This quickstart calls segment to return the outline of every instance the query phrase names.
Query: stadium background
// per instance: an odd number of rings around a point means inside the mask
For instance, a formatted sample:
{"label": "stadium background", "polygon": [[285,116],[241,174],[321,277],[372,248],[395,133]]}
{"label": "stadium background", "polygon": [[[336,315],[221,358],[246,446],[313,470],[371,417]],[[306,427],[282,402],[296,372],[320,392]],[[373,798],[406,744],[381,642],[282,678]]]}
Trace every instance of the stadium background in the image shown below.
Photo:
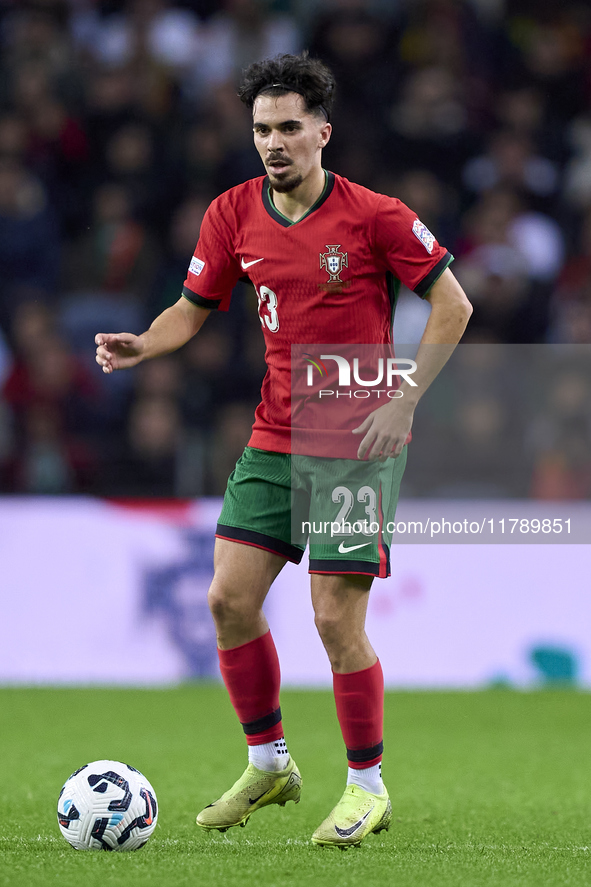
{"label": "stadium background", "polygon": [[[240,69],[258,57],[308,48],[332,66],[339,88],[326,166],[362,184],[405,200],[455,256],[454,270],[476,307],[455,371],[421,408],[403,495],[428,501],[543,502],[550,516],[560,502],[584,507],[591,494],[591,411],[589,361],[591,335],[591,13],[586,3],[524,0],[372,0],[184,2],[0,1],[0,487],[2,638],[1,682],[125,680],[124,667],[96,674],[55,650],[52,639],[69,611],[73,634],[93,659],[82,613],[104,593],[96,578],[115,556],[114,525],[129,545],[120,555],[117,600],[132,649],[150,631],[162,668],[143,672],[156,682],[211,673],[209,624],[201,592],[210,562],[211,515],[230,471],[247,440],[265,366],[254,292],[240,284],[229,315],[211,317],[197,338],[177,354],[110,378],[93,364],[96,331],[141,330],[179,295],[204,210],[215,194],[261,172],[245,110],[234,96]],[[529,685],[555,680],[590,684],[591,647],[582,629],[591,614],[586,587],[588,545],[494,548],[476,555],[463,546],[402,551],[399,572],[376,592],[376,620],[393,628],[383,642],[407,662],[415,636],[447,639],[428,662],[416,654],[414,670],[389,673],[395,684],[473,686],[497,681]],[[397,341],[416,342],[425,321],[425,305],[403,292],[397,314]],[[124,511],[106,501],[116,497],[180,501],[155,511],[153,502]],[[516,386],[508,365],[536,367],[527,384]],[[305,593],[305,576],[297,574],[284,594]],[[445,669],[461,644],[462,666]],[[271,601],[281,622],[281,597]],[[477,666],[478,651],[491,656]]]}

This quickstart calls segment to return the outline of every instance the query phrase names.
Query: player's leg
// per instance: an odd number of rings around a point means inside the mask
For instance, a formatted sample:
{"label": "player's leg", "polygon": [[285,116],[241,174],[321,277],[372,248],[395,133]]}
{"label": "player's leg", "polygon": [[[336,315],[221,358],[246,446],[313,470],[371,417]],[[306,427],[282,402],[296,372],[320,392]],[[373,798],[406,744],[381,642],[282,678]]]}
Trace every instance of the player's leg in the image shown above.
{"label": "player's leg", "polygon": [[269,804],[284,804],[289,800],[299,801],[301,780],[297,767],[289,755],[284,738],[279,704],[280,672],[276,650],[262,607],[271,584],[286,562],[285,558],[255,547],[217,538],[214,562],[215,571],[208,598],[216,629],[221,674],[232,703],[246,736],[249,764],[242,777],[216,801],[206,807],[197,817],[197,824],[204,828],[223,831],[235,825],[245,825],[253,811]]}
{"label": "player's leg", "polygon": [[264,635],[269,629],[262,607],[271,585],[287,561],[276,553],[217,537],[214,552],[214,576],[208,592],[208,603],[215,624],[218,650],[227,650],[250,642]]}
{"label": "player's leg", "polygon": [[286,559],[266,550],[217,538],[214,557],[214,577],[208,593],[208,601],[216,629],[220,670],[231,701],[246,736],[249,752],[249,761],[265,771],[283,770],[290,759],[284,741],[279,701],[280,685],[280,667],[275,645],[262,606],[273,581],[286,563]]}
{"label": "player's leg", "polygon": [[334,691],[337,714],[347,753],[348,765],[347,786],[341,800],[312,836],[314,844],[343,846],[358,845],[367,834],[388,829],[391,818],[391,804],[381,777],[381,765],[383,745],[383,707],[384,687],[381,666],[365,632],[365,620],[372,577],[360,575],[317,575],[312,575],[312,596],[316,625],[332,666]]}
{"label": "player's leg", "polygon": [[357,575],[312,575],[312,596],[316,625],[328,655],[333,673],[333,684],[337,714],[346,749],[349,766],[348,781],[379,794],[384,790],[380,772],[383,746],[383,705],[384,687],[381,666],[365,632],[365,619],[372,577]]}
{"label": "player's leg", "polygon": [[288,800],[299,801],[301,780],[297,768],[289,755],[284,739],[279,701],[280,671],[276,650],[262,607],[270,586],[288,559],[299,561],[303,549],[291,545],[289,533],[290,476],[289,457],[247,449],[229,480],[218,527],[214,563],[214,575],[208,598],[216,629],[221,674],[238,718],[246,735],[249,757],[249,767],[235,785],[219,799],[200,813],[196,821],[203,827],[224,830],[234,825],[244,825],[253,811],[271,803],[283,804]]}
{"label": "player's leg", "polygon": [[375,664],[377,657],[365,631],[365,621],[371,585],[373,580],[373,576],[349,574],[337,575],[311,574],[311,589],[315,618],[315,624],[328,655],[334,673],[342,673],[353,672],[369,668]]}

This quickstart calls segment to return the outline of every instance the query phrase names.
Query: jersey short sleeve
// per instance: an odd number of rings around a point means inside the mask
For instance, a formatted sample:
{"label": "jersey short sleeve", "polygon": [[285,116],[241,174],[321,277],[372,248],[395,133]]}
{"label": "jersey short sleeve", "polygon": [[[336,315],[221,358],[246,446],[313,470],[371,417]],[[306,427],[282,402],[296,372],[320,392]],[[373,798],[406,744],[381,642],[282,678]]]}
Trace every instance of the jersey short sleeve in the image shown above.
{"label": "jersey short sleeve", "polygon": [[208,208],[202,221],[199,239],[189,266],[182,293],[188,300],[201,307],[228,311],[232,292],[242,273],[233,249],[232,212],[225,213],[222,200],[218,197]]}
{"label": "jersey short sleeve", "polygon": [[375,239],[376,247],[387,266],[401,282],[418,295],[424,297],[430,288],[454,258],[438,241],[412,210],[396,198],[381,196],[378,203],[375,221]]}

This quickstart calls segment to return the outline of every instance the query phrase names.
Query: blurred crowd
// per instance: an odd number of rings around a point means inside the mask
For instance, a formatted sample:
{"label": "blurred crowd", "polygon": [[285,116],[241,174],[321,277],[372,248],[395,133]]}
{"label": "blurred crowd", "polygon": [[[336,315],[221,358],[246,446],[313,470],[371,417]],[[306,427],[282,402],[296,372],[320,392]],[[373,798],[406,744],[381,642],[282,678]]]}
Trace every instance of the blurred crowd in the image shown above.
{"label": "blurred crowd", "polygon": [[[449,450],[450,488],[468,496],[482,493],[477,480],[493,453],[520,437],[529,456],[519,471],[508,471],[509,451],[497,478],[485,483],[490,495],[528,495],[551,499],[591,496],[591,375],[584,357],[591,342],[591,6],[581,0],[245,0],[0,0],[0,493],[90,493],[109,496],[189,496],[219,494],[248,437],[264,369],[263,344],[253,291],[240,283],[229,315],[211,316],[197,338],[175,355],[106,378],[94,363],[95,332],[143,330],[157,313],[178,299],[206,206],[218,193],[263,171],[253,145],[249,115],[235,96],[241,69],[258,58],[307,49],[332,66],[338,85],[333,138],[325,152],[325,166],[357,182],[405,201],[456,258],[453,268],[476,308],[466,338],[469,369],[459,375],[443,421],[433,397],[421,420]],[[500,352],[476,345],[539,345],[537,352],[568,346],[583,360],[569,361],[540,398],[556,420],[551,435],[537,416],[527,424],[510,375],[499,371]],[[420,328],[424,304],[406,292],[400,300],[404,333]],[[441,483],[425,472],[409,483],[416,495],[441,494]],[[474,483],[465,483],[468,461],[458,457],[458,442],[469,441]],[[480,395],[472,382],[489,379]]]}

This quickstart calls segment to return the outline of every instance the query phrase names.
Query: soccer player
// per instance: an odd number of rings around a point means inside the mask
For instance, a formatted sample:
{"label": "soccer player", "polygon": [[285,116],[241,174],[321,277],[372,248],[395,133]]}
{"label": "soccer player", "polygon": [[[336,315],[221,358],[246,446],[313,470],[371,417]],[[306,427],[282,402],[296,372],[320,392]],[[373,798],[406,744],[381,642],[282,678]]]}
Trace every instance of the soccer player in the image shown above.
{"label": "soccer player", "polygon": [[[246,274],[256,289],[268,367],[250,441],[229,480],[217,531],[213,578],[208,598],[216,629],[222,678],[247,739],[249,764],[241,779],[196,817],[199,827],[223,830],[246,823],[252,813],[263,806],[300,800],[301,777],[285,743],[279,702],[280,670],[275,646],[262,607],[269,588],[287,561],[300,562],[306,541],[291,538],[291,479],[290,348],[295,343],[390,344],[395,291],[400,281],[430,303],[431,311],[416,359],[415,386],[402,382],[402,395],[370,411],[355,430],[351,467],[363,461],[379,472],[380,514],[385,520],[393,517],[415,405],[463,334],[472,308],[448,267],[452,258],[411,211],[398,200],[374,193],[322,168],[321,155],[331,135],[330,116],[335,84],[331,72],[321,61],[304,56],[285,55],[253,64],[246,71],[238,96],[253,112],[254,142],[267,173],[219,195],[209,206],[180,300],[161,314],[144,334],[97,334],[97,361],[106,374],[170,352],[194,337],[211,311],[228,309],[234,284]],[[363,628],[372,578],[389,574],[388,546],[382,537],[355,545],[310,545],[311,590],[316,624],[332,668],[336,708],[348,759],[347,784],[343,796],[311,838],[319,845],[348,846],[389,827],[393,809],[380,775],[383,744],[383,677],[380,663]],[[311,482],[310,507],[336,507],[319,494],[327,490],[327,472]]]}

